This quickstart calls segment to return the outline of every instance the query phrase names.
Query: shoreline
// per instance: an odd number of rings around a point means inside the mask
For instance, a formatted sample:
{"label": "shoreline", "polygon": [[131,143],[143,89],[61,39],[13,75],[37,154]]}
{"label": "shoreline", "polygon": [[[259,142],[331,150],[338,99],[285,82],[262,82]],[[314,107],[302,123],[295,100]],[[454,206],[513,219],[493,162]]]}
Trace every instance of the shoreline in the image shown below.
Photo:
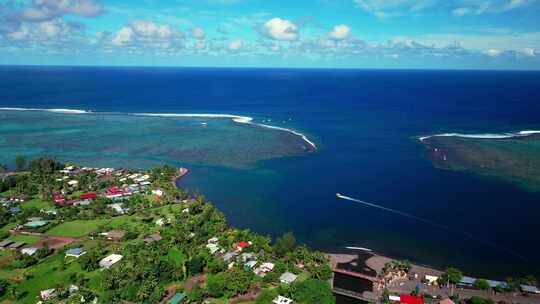
{"label": "shoreline", "polygon": [[174,188],[179,189],[177,185],[178,180],[179,180],[189,173],[189,169],[182,167],[180,167],[176,169],[176,173],[171,180],[171,182]]}

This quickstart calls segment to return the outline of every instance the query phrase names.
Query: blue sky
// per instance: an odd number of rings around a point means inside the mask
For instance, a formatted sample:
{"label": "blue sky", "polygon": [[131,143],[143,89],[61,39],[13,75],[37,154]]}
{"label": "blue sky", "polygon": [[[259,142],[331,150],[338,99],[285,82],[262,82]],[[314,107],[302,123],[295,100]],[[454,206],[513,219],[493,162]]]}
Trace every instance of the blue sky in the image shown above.
{"label": "blue sky", "polygon": [[540,69],[540,1],[530,0],[293,0],[289,1],[255,0],[140,0],[0,0],[0,64],[100,65],[175,66],[202,66],[346,68],[432,68],[455,69]]}

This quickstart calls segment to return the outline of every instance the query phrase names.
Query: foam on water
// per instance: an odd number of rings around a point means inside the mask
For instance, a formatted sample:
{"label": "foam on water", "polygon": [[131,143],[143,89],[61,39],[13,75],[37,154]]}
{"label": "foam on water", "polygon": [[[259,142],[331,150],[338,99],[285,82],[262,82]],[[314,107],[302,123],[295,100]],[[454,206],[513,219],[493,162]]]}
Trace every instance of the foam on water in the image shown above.
{"label": "foam on water", "polygon": [[445,133],[425,136],[417,137],[421,141],[434,137],[456,137],[476,139],[506,139],[524,137],[536,134],[540,134],[540,130],[523,130],[523,131],[504,133],[493,133],[475,134],[453,133]]}
{"label": "foam on water", "polygon": [[1,107],[0,110],[7,111],[40,111],[57,113],[72,114],[84,114],[93,113],[90,111],[75,109],[55,109],[53,108],[49,109],[29,108],[25,108],[5,107]]}
{"label": "foam on water", "polygon": [[[294,130],[286,128],[264,124],[256,123],[253,122],[254,118],[247,116],[243,116],[231,114],[198,113],[124,113],[128,115],[156,117],[165,117],[172,118],[176,117],[183,118],[201,118],[218,119],[222,118],[229,119],[237,123],[243,124],[247,124],[280,131],[288,132],[296,136],[298,136],[305,142],[314,149],[317,149],[317,145],[304,134]],[[0,110],[9,111],[39,111],[68,114],[84,114],[97,113],[89,111],[76,109],[50,109],[28,108],[2,107]]]}

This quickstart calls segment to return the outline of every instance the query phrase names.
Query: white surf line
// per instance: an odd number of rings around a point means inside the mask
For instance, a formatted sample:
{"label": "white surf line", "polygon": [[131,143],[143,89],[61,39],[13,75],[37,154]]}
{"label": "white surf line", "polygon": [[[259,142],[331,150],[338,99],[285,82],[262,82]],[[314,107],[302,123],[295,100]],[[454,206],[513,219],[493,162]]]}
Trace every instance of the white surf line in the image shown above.
{"label": "white surf line", "polygon": [[[101,112],[104,114],[124,114],[136,116],[163,117],[184,117],[188,118],[192,117],[197,118],[225,118],[230,119],[237,123],[254,125],[256,126],[287,132],[299,137],[316,151],[317,147],[316,144],[312,141],[304,134],[292,129],[253,122],[254,118],[247,116],[243,116],[231,114],[196,113],[127,113]],[[36,108],[5,107],[0,107],[0,111],[38,111],[59,113],[68,114],[99,114],[99,112],[95,112],[76,109],[58,109]]]}
{"label": "white surf line", "polygon": [[34,111],[51,112],[55,113],[72,114],[85,114],[92,113],[92,112],[84,110],[72,109],[52,108],[48,109],[34,108],[26,108],[6,107],[0,107],[0,110],[5,111]]}
{"label": "white surf line", "polygon": [[130,113],[130,115],[139,116],[166,117],[184,117],[207,118],[227,118],[232,119],[236,123],[248,124],[271,129],[287,132],[297,136],[301,137],[303,141],[310,145],[313,149],[317,149],[316,144],[308,138],[304,134],[294,130],[282,127],[275,126],[253,122],[254,118],[247,116],[243,116],[231,114],[216,114],[184,113]]}
{"label": "white surf line", "polygon": [[347,248],[345,249],[355,250],[364,251],[371,252],[374,250],[368,249],[370,248],[360,247],[353,247],[349,246],[344,248]]}
{"label": "white surf line", "polygon": [[493,248],[507,253],[524,261],[528,261],[528,259],[522,255],[508,248],[499,245],[493,242],[475,237],[475,236],[470,233],[462,231],[455,231],[451,230],[449,226],[439,224],[435,222],[407,213],[375,204],[367,202],[337,193],[336,197],[340,199],[356,202],[362,204],[366,206],[375,208],[389,212],[416,220],[453,233],[457,233],[461,235],[465,236],[471,240],[481,242]]}
{"label": "white surf line", "polygon": [[494,133],[476,134],[454,133],[447,133],[437,134],[417,137],[422,142],[427,139],[434,137],[456,137],[476,139],[504,139],[524,137],[536,134],[540,134],[540,130],[523,130],[523,131],[503,133]]}

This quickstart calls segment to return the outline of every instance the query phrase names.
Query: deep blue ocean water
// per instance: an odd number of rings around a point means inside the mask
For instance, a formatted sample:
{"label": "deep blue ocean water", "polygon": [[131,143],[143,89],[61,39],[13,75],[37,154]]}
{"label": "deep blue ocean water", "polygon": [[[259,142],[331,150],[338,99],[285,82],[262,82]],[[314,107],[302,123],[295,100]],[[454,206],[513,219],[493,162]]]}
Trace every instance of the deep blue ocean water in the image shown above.
{"label": "deep blue ocean water", "polygon": [[[251,168],[238,169],[216,165],[191,164],[191,174],[182,181],[182,186],[200,191],[221,209],[233,225],[274,235],[293,230],[300,240],[319,250],[351,246],[368,247],[387,254],[441,267],[454,266],[462,268],[466,274],[500,278],[530,274],[540,275],[540,194],[527,192],[512,184],[494,178],[437,169],[433,167],[415,136],[445,132],[483,133],[532,129],[540,130],[540,72],[465,71],[222,69],[27,67],[0,67],[0,107],[65,108],[113,112],[225,113],[251,116],[303,132],[320,147],[317,151],[306,155],[266,160]],[[418,221],[336,198],[336,192],[415,215],[450,227],[450,232]]]}

